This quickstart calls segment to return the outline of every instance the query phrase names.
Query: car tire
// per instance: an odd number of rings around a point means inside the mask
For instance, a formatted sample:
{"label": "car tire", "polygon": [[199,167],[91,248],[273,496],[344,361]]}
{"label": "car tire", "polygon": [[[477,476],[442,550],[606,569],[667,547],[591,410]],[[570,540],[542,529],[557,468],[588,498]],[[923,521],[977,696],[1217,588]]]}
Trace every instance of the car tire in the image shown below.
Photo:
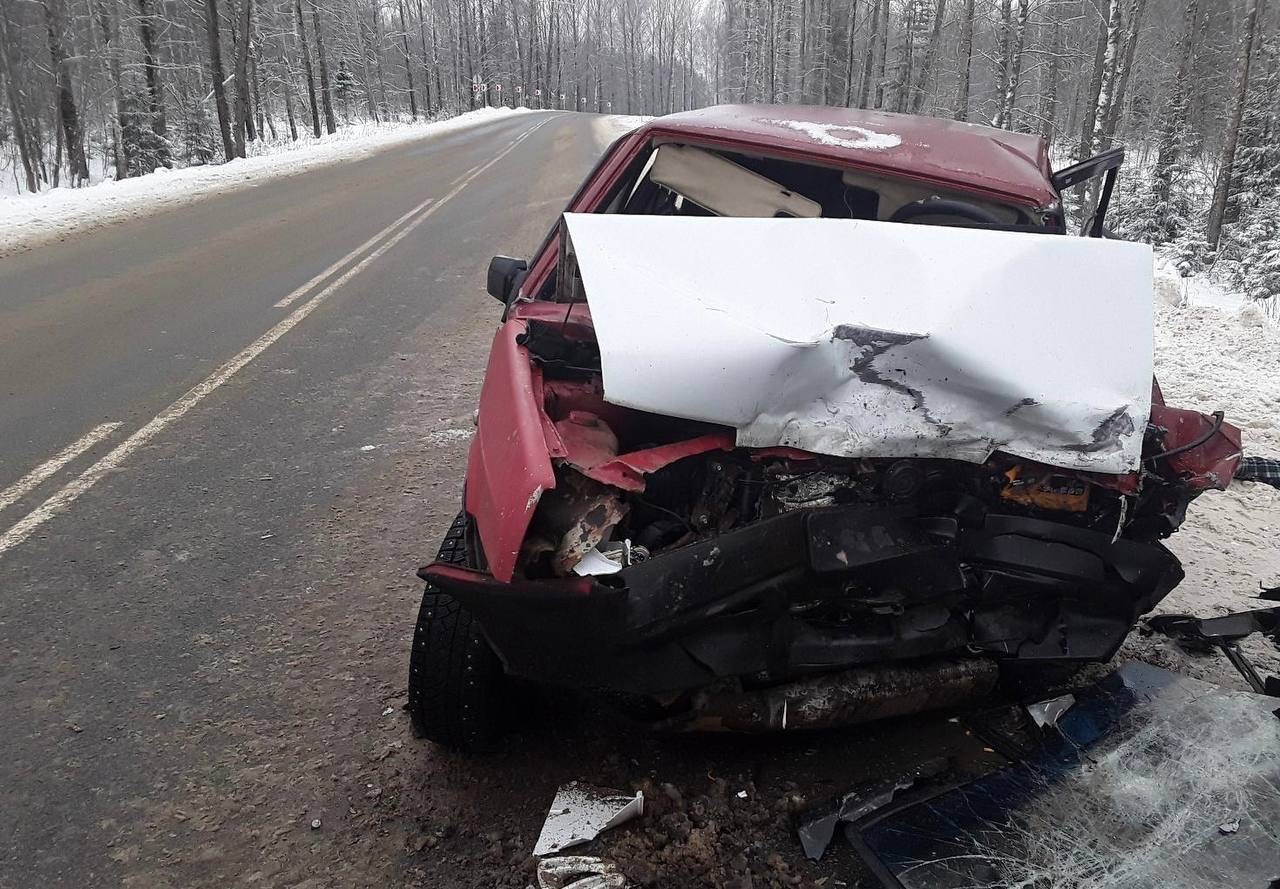
{"label": "car tire", "polygon": [[[427,582],[418,616],[410,658],[408,688],[409,710],[414,728],[420,736],[460,752],[483,752],[492,748],[500,737],[504,722],[507,681],[500,662],[471,613],[452,597]],[[469,565],[466,515],[458,515],[442,543],[436,560],[452,564]]]}

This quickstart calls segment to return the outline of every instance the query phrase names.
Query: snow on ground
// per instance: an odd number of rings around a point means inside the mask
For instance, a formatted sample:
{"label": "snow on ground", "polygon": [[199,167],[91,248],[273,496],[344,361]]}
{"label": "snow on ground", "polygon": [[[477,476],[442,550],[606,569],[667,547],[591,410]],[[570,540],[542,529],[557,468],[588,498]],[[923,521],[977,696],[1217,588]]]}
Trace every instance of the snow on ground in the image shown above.
{"label": "snow on ground", "polygon": [[335,163],[356,159],[395,145],[467,127],[527,109],[481,108],[446,120],[385,125],[368,124],[345,127],[330,136],[252,146],[263,153],[223,164],[189,167],[176,170],[159,170],[151,174],[119,181],[107,180],[81,189],[59,188],[36,194],[0,196],[0,257],[75,233],[161,210],[182,206],[209,195],[255,186],[270,178],[299,173]]}
{"label": "snow on ground", "polygon": [[654,118],[650,116],[632,115],[604,115],[596,118],[593,123],[597,140],[602,149],[608,146],[617,139]]}
{"label": "snow on ground", "polygon": [[[1181,279],[1168,262],[1159,261],[1156,279],[1156,373],[1168,404],[1205,411],[1223,410],[1228,420],[1242,429],[1245,452],[1260,456],[1280,456],[1280,326],[1267,320],[1258,307],[1202,278]],[[1260,581],[1268,586],[1280,585],[1280,490],[1262,484],[1237,482],[1224,492],[1207,492],[1190,505],[1186,522],[1167,543],[1183,562],[1187,578],[1156,610],[1163,612],[1188,612],[1203,616],[1271,605],[1253,599]],[[1280,658],[1273,647],[1255,641],[1247,650],[1271,671],[1280,671]],[[1183,663],[1178,666],[1196,672],[1194,665]]]}

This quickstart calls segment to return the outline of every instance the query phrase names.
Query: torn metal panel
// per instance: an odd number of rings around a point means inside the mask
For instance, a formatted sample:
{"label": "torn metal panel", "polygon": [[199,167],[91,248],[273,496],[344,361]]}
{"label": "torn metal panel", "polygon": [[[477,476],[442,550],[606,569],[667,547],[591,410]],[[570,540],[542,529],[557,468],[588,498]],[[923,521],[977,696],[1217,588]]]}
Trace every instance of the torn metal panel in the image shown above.
{"label": "torn metal panel", "polygon": [[643,814],[645,798],[641,792],[628,795],[577,782],[569,782],[558,789],[533,852],[535,856],[552,855],[564,849],[591,841],[602,832]]}
{"label": "torn metal panel", "polygon": [[950,791],[883,811],[848,833],[883,885],[906,889],[970,889],[974,887],[1052,887],[1056,889],[1206,889],[1271,886],[1280,874],[1280,841],[1274,827],[1280,820],[1280,722],[1273,714],[1274,700],[1244,692],[1231,692],[1141,663],[1130,663],[1077,697],[1077,702],[1045,736],[1045,748],[1028,761]]}
{"label": "torn metal panel", "polygon": [[1147,246],[1095,239],[832,219],[712,219],[566,214],[601,353],[605,398],[614,404],[733,427],[740,447],[786,446],[841,457],[939,457],[983,463],[995,449],[1057,467],[1117,474],[1137,469],[1151,404],[1153,320],[1151,251]]}

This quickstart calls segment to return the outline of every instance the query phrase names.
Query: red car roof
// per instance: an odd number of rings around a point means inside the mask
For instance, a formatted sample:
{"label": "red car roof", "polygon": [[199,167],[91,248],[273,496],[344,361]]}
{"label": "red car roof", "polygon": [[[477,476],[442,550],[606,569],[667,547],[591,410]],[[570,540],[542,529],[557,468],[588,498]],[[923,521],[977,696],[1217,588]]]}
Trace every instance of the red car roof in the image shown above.
{"label": "red car roof", "polygon": [[721,105],[673,114],[650,121],[640,129],[641,133],[684,135],[715,143],[749,146],[806,155],[844,166],[921,179],[966,190],[982,192],[1038,207],[1046,207],[1059,199],[1051,184],[1047,141],[1039,136],[938,118],[826,106],[773,105]]}

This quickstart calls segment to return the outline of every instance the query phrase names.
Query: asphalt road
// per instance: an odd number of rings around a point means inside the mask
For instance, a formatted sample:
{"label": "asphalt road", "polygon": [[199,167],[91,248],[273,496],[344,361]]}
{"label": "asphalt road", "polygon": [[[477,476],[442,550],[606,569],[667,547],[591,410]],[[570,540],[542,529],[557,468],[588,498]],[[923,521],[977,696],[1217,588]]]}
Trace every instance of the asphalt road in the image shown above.
{"label": "asphalt road", "polygon": [[[605,144],[592,115],[541,113],[509,117],[394,148],[362,160],[275,180],[0,260],[0,812],[0,886],[373,885],[413,867],[393,855],[413,850],[421,824],[384,825],[381,782],[394,781],[409,738],[399,706],[417,589],[412,570],[428,558],[456,508],[472,404],[499,308],[483,292],[483,270],[493,253],[526,254],[535,247]],[[425,780],[415,761],[404,781]]]}

